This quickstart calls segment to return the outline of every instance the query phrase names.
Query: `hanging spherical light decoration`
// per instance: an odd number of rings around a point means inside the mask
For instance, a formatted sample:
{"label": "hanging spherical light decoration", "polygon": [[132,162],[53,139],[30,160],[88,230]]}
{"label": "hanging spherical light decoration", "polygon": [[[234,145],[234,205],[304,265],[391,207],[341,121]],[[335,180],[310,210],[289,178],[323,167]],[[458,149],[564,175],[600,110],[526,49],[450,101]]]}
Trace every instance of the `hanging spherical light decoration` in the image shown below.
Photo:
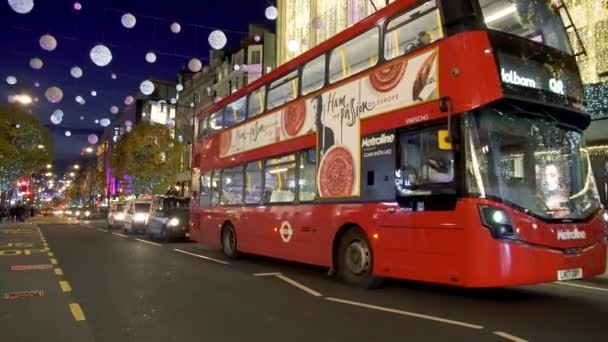
{"label": "hanging spherical light decoration", "polygon": [[97,97],[97,92],[94,90],[91,91],[91,96],[95,97],[96,95]]}
{"label": "hanging spherical light decoration", "polygon": [[79,95],[75,97],[75,101],[80,104],[82,105],[86,104],[86,100],[81,96]]}
{"label": "hanging spherical light decoration", "polygon": [[188,67],[190,71],[195,72],[199,72],[202,68],[202,62],[197,58],[192,58],[188,63]]}
{"label": "hanging spherical light decoration", "polygon": [[312,23],[313,28],[317,30],[320,30],[323,26],[323,22],[322,18],[317,16],[318,17],[313,18]]}
{"label": "hanging spherical light decoration", "polygon": [[12,10],[20,14],[26,14],[30,12],[33,9],[34,5],[34,1],[32,0],[8,0],[8,3]]}
{"label": "hanging spherical light decoration", "polygon": [[110,125],[111,123],[111,121],[107,118],[101,118],[103,119],[99,120],[99,124],[103,127],[106,127]]}
{"label": "hanging spherical light decoration", "polygon": [[177,34],[181,32],[181,25],[179,23],[175,22],[173,22],[170,27],[171,32],[175,34]]}
{"label": "hanging spherical light decoration", "polygon": [[112,60],[112,54],[110,49],[104,45],[100,44],[93,47],[90,52],[90,57],[93,62],[98,66],[103,67],[109,65]]}
{"label": "hanging spherical light decoration", "polygon": [[136,20],[135,16],[130,13],[125,13],[121,18],[121,22],[124,27],[128,29],[132,29],[136,24]]}
{"label": "hanging spherical light decoration", "polygon": [[172,103],[170,104],[176,104],[177,103],[177,99],[175,98],[171,98],[170,102]]}
{"label": "hanging spherical light decoration", "polygon": [[132,126],[126,126],[126,128],[125,128],[127,133],[131,132],[132,130]]}
{"label": "hanging spherical light decoration", "polygon": [[94,120],[95,124],[99,124],[100,122],[100,120],[98,119],[96,119]]}
{"label": "hanging spherical light decoration", "polygon": [[130,120],[126,120],[125,122],[125,126],[129,127],[132,126],[132,122]]}
{"label": "hanging spherical light decoration", "polygon": [[81,121],[84,120],[84,116],[80,116],[80,119]]}
{"label": "hanging spherical light decoration", "polygon": [[97,135],[95,134],[90,134],[87,139],[88,143],[92,145],[93,145],[97,144],[98,140],[99,140]]}
{"label": "hanging spherical light decoration", "polygon": [[288,41],[287,46],[288,50],[292,52],[296,52],[299,50],[300,46],[300,42],[298,42],[298,41],[293,39]]}
{"label": "hanging spherical light decoration", "polygon": [[62,122],[63,116],[64,114],[62,110],[58,109],[54,111],[50,117],[51,122],[56,125],[60,124]]}
{"label": "hanging spherical light decoration", "polygon": [[40,58],[36,57],[31,59],[30,60],[29,64],[32,69],[39,70],[43,68],[44,64],[42,60]]}
{"label": "hanging spherical light decoration", "polygon": [[150,95],[154,92],[155,88],[154,83],[149,80],[144,80],[140,85],[140,91],[145,95]]}
{"label": "hanging spherical light decoration", "polygon": [[75,2],[73,6],[74,10],[79,11],[83,8],[82,7],[81,3],[77,2]]}
{"label": "hanging spherical light decoration", "polygon": [[117,75],[114,73],[111,74],[111,79],[115,80],[116,78],[117,80]]}
{"label": "hanging spherical light decoration", "polygon": [[145,56],[145,60],[149,63],[155,63],[157,59],[157,57],[155,53],[153,52],[147,52]]}
{"label": "hanging spherical light decoration", "polygon": [[45,93],[45,96],[49,102],[53,103],[57,103],[61,101],[63,97],[63,91],[58,87],[54,86],[48,88]]}
{"label": "hanging spherical light decoration", "polygon": [[51,35],[50,34],[46,34],[42,36],[41,37],[39,41],[40,47],[44,50],[48,51],[52,51],[55,50],[58,44],[56,39]]}
{"label": "hanging spherical light decoration", "polygon": [[66,137],[71,137],[72,134],[71,131],[67,130],[68,131],[64,131],[66,132],[64,133]]}
{"label": "hanging spherical light decoration", "polygon": [[220,30],[215,30],[210,33],[210,34],[208,38],[208,41],[210,45],[213,49],[219,50],[225,47],[225,46],[227,42],[227,38],[225,34]]}
{"label": "hanging spherical light decoration", "polygon": [[10,85],[15,85],[17,82],[17,78],[14,76],[8,76],[6,79],[6,83]]}
{"label": "hanging spherical light decoration", "polygon": [[73,66],[70,71],[71,76],[78,79],[79,77],[80,79],[83,75],[83,71],[80,67],[76,66]]}
{"label": "hanging spherical light decoration", "polygon": [[124,100],[124,104],[128,106],[129,105],[131,105],[134,101],[134,100],[133,96],[126,96]]}
{"label": "hanging spherical light decoration", "polygon": [[274,6],[268,6],[265,11],[265,15],[267,19],[272,20],[276,20],[278,16],[278,11],[276,7]]}
{"label": "hanging spherical light decoration", "polygon": [[110,111],[111,113],[115,115],[116,114],[118,114],[119,110],[120,109],[116,106],[111,106]]}
{"label": "hanging spherical light decoration", "polygon": [[36,88],[40,87],[40,83],[39,82],[35,82],[34,85]]}
{"label": "hanging spherical light decoration", "polygon": [[176,90],[179,92],[183,91],[184,88],[182,84],[177,84],[176,86]]}

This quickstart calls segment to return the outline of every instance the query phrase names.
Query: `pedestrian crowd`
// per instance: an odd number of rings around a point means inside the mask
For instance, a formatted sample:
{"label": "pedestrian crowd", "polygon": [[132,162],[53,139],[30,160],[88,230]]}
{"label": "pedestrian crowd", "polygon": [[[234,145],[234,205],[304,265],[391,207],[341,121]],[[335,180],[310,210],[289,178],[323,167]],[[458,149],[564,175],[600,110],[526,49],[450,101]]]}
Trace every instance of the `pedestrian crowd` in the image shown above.
{"label": "pedestrian crowd", "polygon": [[7,222],[25,222],[26,218],[35,216],[35,212],[34,208],[29,208],[23,203],[20,200],[17,204],[12,206],[0,205],[0,223]]}

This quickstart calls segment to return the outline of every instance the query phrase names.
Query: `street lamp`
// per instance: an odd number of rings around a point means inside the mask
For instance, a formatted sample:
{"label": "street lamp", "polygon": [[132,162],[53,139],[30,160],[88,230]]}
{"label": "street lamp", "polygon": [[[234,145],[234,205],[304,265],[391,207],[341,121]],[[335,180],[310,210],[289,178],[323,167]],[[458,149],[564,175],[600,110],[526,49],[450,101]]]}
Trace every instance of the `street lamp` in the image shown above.
{"label": "street lamp", "polygon": [[94,149],[93,148],[89,146],[90,147],[86,147],[85,152],[89,154],[93,153],[94,151]]}
{"label": "street lamp", "polygon": [[44,145],[40,144],[36,146],[38,147],[36,148],[40,149],[44,149]]}
{"label": "street lamp", "polygon": [[80,165],[76,164],[72,167],[77,170],[80,169]]}
{"label": "street lamp", "polygon": [[69,175],[70,177],[74,177],[75,175],[75,173],[74,172],[70,172]]}
{"label": "street lamp", "polygon": [[51,169],[52,167],[52,165],[51,164],[47,164],[46,167],[47,169]]}

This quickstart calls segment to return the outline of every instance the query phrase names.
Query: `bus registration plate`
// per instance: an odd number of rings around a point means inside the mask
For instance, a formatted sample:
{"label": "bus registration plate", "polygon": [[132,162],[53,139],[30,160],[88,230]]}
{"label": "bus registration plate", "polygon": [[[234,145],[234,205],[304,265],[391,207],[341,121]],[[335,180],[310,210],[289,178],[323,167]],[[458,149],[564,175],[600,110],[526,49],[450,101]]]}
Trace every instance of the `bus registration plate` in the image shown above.
{"label": "bus registration plate", "polygon": [[571,280],[578,279],[582,278],[583,274],[582,272],[582,268],[575,268],[573,269],[558,270],[557,273],[557,279],[558,281]]}

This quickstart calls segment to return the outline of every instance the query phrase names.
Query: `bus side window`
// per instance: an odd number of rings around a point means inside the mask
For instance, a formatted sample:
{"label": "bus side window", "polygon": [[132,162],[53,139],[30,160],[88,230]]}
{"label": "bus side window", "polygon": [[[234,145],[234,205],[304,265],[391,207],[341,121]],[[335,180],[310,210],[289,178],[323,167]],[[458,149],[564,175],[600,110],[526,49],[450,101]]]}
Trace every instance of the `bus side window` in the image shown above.
{"label": "bus side window", "polygon": [[297,98],[298,94],[298,71],[296,70],[271,83],[268,92],[267,105],[267,109],[270,109],[278,107]]}
{"label": "bus side window", "polygon": [[221,205],[233,205],[242,204],[243,202],[242,196],[243,196],[243,166],[239,166],[229,169],[224,169],[222,173],[222,182]]}
{"label": "bus side window", "polygon": [[212,114],[209,118],[209,120],[208,127],[209,127],[208,131],[218,131],[224,128],[225,127],[224,122],[224,109],[222,109],[217,112]]}
{"label": "bus side window", "polygon": [[207,172],[201,176],[200,188],[200,192],[199,203],[200,207],[209,207],[211,203],[211,186],[212,172]]}
{"label": "bus side window", "polygon": [[198,138],[202,138],[207,132],[209,128],[208,125],[208,116],[205,116],[198,121]]}
{"label": "bus side window", "polygon": [[270,159],[266,161],[265,176],[265,181],[264,202],[275,203],[284,203],[293,202],[295,198],[296,168],[296,159],[295,155],[289,155],[280,158]]}
{"label": "bus side window", "polygon": [[246,119],[246,110],[245,106],[247,98],[243,97],[231,103],[226,106],[224,114],[224,126],[229,127],[242,121]]}
{"label": "bus side window", "polygon": [[217,171],[213,171],[213,174],[211,180],[211,206],[218,206],[220,203],[220,199],[222,190],[221,185],[221,170],[215,170]]}
{"label": "bus side window", "polygon": [[330,83],[334,83],[372,67],[376,65],[378,61],[377,57],[379,48],[379,27],[374,28],[356,37],[331,51],[329,66]]}
{"label": "bus side window", "polygon": [[262,195],[262,161],[258,161],[247,164],[245,171],[245,204],[257,204],[261,203]]}
{"label": "bus side window", "polygon": [[302,202],[309,202],[315,200],[316,184],[316,149],[309,149],[300,153],[299,168],[299,177],[298,181],[299,191],[299,200]]}
{"label": "bus side window", "polygon": [[247,118],[251,118],[260,114],[264,111],[265,97],[265,87],[263,86],[251,92],[248,97],[248,103]]}
{"label": "bus side window", "polygon": [[424,3],[424,4],[402,14],[388,22],[384,42],[384,51],[385,59],[390,60],[427,45],[439,39],[443,38],[443,34],[440,13],[436,6],[436,1],[432,0]]}
{"label": "bus side window", "polygon": [[324,86],[325,80],[326,63],[326,59],[325,55],[322,55],[309,62],[303,67],[302,72],[301,79],[302,95],[308,94],[320,89]]}

